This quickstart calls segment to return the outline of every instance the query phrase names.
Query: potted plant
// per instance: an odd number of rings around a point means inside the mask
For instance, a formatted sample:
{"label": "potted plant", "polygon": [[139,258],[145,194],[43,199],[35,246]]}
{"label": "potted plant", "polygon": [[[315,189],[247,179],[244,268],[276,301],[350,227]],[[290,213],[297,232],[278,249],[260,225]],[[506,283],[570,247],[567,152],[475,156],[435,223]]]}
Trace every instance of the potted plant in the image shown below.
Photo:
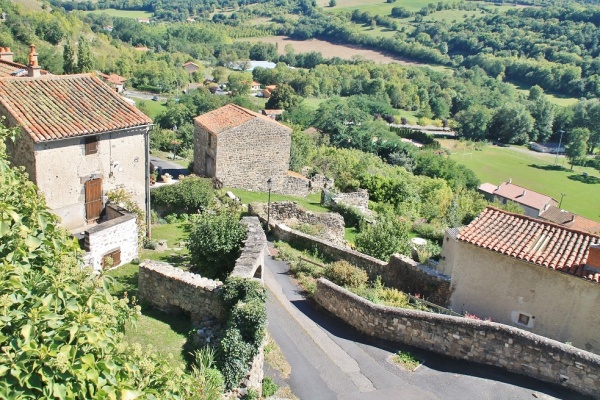
{"label": "potted plant", "polygon": [[164,183],[171,183],[173,180],[173,176],[168,173],[166,173],[162,175],[162,179]]}

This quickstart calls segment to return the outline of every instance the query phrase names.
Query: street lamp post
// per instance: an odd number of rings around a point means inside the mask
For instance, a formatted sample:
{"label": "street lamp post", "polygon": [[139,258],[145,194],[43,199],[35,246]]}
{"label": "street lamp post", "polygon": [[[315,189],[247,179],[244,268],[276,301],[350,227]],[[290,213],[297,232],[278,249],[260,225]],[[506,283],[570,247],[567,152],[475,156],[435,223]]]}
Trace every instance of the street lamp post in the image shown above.
{"label": "street lamp post", "polygon": [[267,180],[268,188],[268,203],[267,222],[267,233],[270,229],[270,224],[269,226],[270,220],[270,204],[272,184],[272,178],[270,178]]}
{"label": "street lamp post", "polygon": [[557,148],[555,160],[554,166],[555,165],[556,167],[557,163],[558,157],[560,149],[560,147],[562,142],[562,138],[565,131],[563,130],[561,130],[559,131],[561,135],[560,134],[559,144]]}
{"label": "street lamp post", "polygon": [[567,195],[565,193],[561,193],[561,198],[559,204],[559,209],[560,209],[562,204],[563,198],[564,197]]}
{"label": "street lamp post", "polygon": [[176,124],[175,124],[172,129],[175,134],[175,138],[172,143],[173,143],[173,160],[177,159],[176,158],[176,154],[177,140],[176,138],[177,130],[178,129]]}

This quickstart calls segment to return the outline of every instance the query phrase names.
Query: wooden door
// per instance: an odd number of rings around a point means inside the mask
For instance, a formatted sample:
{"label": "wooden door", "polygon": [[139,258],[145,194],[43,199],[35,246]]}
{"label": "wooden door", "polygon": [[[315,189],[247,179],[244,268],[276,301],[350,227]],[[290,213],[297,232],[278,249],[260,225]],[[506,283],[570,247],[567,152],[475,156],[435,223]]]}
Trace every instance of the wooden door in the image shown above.
{"label": "wooden door", "polygon": [[102,189],[102,179],[93,179],[88,181],[84,183],[85,193],[85,201],[86,219],[88,223],[95,221],[99,218],[103,208]]}

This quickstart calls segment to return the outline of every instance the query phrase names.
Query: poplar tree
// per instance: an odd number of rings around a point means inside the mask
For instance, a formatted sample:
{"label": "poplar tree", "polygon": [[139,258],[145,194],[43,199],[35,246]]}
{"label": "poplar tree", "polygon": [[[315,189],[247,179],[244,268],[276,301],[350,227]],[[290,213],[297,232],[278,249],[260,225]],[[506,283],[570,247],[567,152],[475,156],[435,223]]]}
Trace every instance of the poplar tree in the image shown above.
{"label": "poplar tree", "polygon": [[72,46],[68,40],[63,47],[63,72],[66,74],[74,74],[77,70],[77,66],[74,59],[74,52]]}

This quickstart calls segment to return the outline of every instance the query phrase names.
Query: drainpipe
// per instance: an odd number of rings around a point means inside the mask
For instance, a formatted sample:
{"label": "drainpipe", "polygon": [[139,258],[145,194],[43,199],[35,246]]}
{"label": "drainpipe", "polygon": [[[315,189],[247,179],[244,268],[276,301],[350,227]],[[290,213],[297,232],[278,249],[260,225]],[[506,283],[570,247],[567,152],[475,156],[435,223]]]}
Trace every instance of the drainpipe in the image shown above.
{"label": "drainpipe", "polygon": [[150,196],[150,171],[149,148],[149,144],[150,140],[149,136],[155,125],[151,124],[146,131],[144,136],[145,146],[145,206],[146,212],[146,236],[149,241],[151,238],[151,219]]}

